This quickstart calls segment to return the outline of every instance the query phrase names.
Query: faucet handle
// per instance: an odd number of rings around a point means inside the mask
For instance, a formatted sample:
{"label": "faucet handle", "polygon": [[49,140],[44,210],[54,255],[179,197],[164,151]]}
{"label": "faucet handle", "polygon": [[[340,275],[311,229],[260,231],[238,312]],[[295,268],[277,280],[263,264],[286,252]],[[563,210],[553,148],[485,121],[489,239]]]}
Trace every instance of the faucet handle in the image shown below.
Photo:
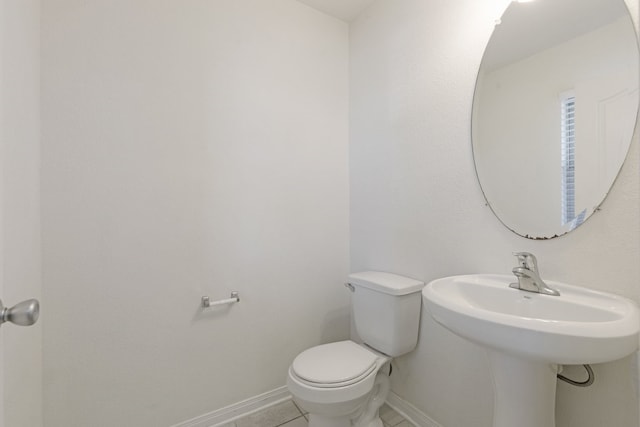
{"label": "faucet handle", "polygon": [[527,252],[513,252],[513,255],[517,257],[520,268],[521,267],[527,268],[533,271],[538,271],[536,256],[531,253]]}

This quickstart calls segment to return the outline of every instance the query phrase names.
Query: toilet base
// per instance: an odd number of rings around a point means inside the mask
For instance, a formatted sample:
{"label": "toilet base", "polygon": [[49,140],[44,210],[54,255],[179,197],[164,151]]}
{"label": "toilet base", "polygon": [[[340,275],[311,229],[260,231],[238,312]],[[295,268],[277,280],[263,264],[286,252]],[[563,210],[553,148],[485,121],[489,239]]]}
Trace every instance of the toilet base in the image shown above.
{"label": "toilet base", "polygon": [[384,403],[389,392],[390,386],[390,382],[387,374],[383,372],[378,372],[371,392],[363,406],[357,412],[347,415],[332,417],[309,412],[309,427],[384,427],[379,415],[379,409]]}
{"label": "toilet base", "polygon": [[360,425],[355,421],[348,417],[324,417],[317,415],[309,414],[309,421],[308,426],[311,427],[383,427],[383,423],[379,416],[378,416],[365,425]]}
{"label": "toilet base", "polygon": [[348,417],[324,417],[320,415],[313,414],[309,414],[309,420],[308,427],[352,427],[351,419]]}

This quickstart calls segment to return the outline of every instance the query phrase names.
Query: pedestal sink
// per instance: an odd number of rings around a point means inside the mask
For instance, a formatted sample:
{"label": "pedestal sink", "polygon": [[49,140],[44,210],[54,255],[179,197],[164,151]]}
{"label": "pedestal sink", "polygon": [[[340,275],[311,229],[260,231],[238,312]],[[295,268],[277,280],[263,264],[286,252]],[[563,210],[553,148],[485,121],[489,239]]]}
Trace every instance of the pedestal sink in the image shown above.
{"label": "pedestal sink", "polygon": [[486,348],[489,353],[495,388],[494,427],[555,427],[555,397],[557,368],[559,364],[583,364],[609,362],[625,357],[637,350],[640,316],[638,308],[634,302],[616,295],[546,280],[549,286],[559,291],[561,296],[544,295],[510,288],[509,284],[515,281],[515,276],[486,274],[447,277],[433,281],[423,289],[424,301],[434,319],[452,332]]}

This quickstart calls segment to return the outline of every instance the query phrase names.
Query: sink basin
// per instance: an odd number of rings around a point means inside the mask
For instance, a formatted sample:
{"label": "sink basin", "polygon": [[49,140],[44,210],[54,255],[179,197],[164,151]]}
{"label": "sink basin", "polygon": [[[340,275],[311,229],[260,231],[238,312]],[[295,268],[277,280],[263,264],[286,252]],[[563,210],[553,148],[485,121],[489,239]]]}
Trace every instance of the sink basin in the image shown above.
{"label": "sink basin", "polygon": [[559,291],[560,297],[523,291],[508,286],[517,280],[514,276],[485,274],[447,277],[433,281],[422,290],[425,303],[434,319],[452,332],[485,348],[488,352],[494,386],[494,427],[555,427],[555,406],[556,380],[559,364],[582,364],[608,362],[625,357],[637,350],[640,325],[639,310],[635,303],[623,297],[551,281],[545,281],[550,287]]}
{"label": "sink basin", "polygon": [[443,278],[429,283],[423,290],[424,300],[435,320],[456,334],[484,346],[528,358],[559,364],[582,364],[607,362],[625,357],[637,349],[640,326],[639,310],[635,303],[623,297],[551,281],[545,281],[549,286],[560,291],[561,296],[550,296],[510,288],[509,284],[516,281],[514,276],[500,275],[468,275]]}

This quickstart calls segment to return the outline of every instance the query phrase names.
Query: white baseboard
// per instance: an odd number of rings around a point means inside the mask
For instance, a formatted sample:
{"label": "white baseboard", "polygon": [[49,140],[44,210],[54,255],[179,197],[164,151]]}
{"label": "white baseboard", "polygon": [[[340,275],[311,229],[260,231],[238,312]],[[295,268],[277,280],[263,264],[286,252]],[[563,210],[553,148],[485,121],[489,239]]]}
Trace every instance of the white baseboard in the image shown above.
{"label": "white baseboard", "polygon": [[386,402],[391,407],[406,419],[418,427],[442,427],[441,425],[432,419],[410,403],[403,399],[393,392],[390,392]]}
{"label": "white baseboard", "polygon": [[174,425],[171,427],[215,427],[223,425],[248,415],[285,401],[292,398],[286,386],[279,388],[234,404]]}

